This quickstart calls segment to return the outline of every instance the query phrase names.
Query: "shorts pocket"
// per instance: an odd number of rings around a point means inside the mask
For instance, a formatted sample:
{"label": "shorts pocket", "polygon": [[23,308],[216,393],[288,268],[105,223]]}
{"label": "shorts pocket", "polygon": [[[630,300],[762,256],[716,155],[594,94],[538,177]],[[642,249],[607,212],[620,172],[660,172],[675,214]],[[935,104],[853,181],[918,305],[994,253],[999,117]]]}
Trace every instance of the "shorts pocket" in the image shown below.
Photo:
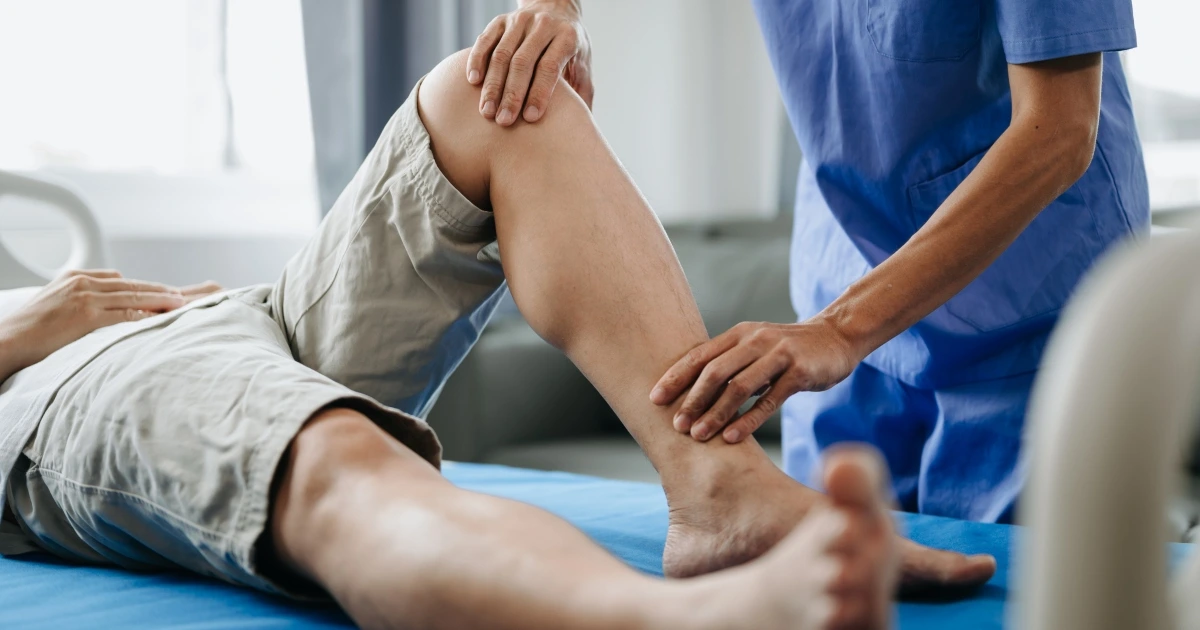
{"label": "shorts pocket", "polygon": [[[1078,282],[1107,244],[1097,227],[1094,215],[1076,184],[1048,205],[1017,238],[984,272],[941,307],[980,332],[993,331],[1059,311],[1068,299]],[[953,170],[928,181],[909,187],[908,194],[914,227],[918,230],[983,159],[983,152]]]}
{"label": "shorts pocket", "polygon": [[922,62],[953,61],[962,58],[979,44],[982,24],[982,6],[978,0],[866,0],[866,25],[872,43],[878,52],[886,57],[902,61]]}

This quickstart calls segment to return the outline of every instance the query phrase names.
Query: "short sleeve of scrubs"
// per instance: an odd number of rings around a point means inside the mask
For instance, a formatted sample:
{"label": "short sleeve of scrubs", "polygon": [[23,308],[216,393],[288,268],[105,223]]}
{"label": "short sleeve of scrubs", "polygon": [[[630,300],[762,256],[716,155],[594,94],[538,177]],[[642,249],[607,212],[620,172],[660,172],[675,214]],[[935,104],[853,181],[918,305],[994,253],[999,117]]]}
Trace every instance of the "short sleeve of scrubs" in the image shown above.
{"label": "short sleeve of scrubs", "polygon": [[995,0],[996,17],[1007,62],[1015,64],[1027,63],[1088,53],[1118,51],[1136,47],[1136,41],[1131,0]]}

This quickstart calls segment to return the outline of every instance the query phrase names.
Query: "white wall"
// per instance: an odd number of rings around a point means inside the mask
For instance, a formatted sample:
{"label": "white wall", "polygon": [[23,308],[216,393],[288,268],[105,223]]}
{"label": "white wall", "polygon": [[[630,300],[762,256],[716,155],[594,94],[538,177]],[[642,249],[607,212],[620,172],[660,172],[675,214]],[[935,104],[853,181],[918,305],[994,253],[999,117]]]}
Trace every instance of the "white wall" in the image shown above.
{"label": "white wall", "polygon": [[584,3],[584,23],[592,38],[596,120],[610,144],[665,223],[731,217],[771,217],[777,211],[782,108],[775,81],[749,0],[595,0]]}
{"label": "white wall", "polygon": [[[1137,0],[1133,6],[1139,47],[1124,53],[1123,64],[1129,79],[1146,161],[1151,206],[1154,211],[1200,207],[1200,141],[1193,132],[1183,133],[1184,128],[1193,128],[1200,115],[1196,110],[1200,101],[1200,52],[1196,45],[1194,33],[1200,21],[1200,5],[1194,0]],[[1193,104],[1190,112],[1182,109],[1190,100]]]}

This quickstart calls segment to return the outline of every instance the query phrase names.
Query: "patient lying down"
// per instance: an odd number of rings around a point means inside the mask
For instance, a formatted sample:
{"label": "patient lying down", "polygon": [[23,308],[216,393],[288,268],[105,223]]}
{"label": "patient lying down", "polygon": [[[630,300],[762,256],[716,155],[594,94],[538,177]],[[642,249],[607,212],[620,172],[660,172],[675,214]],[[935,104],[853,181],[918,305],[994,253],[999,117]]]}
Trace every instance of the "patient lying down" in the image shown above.
{"label": "patient lying down", "polygon": [[[210,286],[182,291],[102,273],[78,273],[58,281],[0,324],[0,379],[16,373],[0,391],[0,467],[5,517],[34,546],[77,562],[114,564],[132,569],[183,568],[242,585],[297,598],[334,598],[362,627],[626,628],[877,628],[887,626],[894,587],[980,584],[994,572],[994,560],[933,550],[894,537],[885,504],[886,475],[876,455],[864,450],[842,450],[826,458],[826,496],[799,485],[776,468],[752,439],[739,444],[695,441],[671,428],[673,408],[651,405],[648,392],[665,369],[707,337],[685,278],[660,225],[595,128],[585,105],[563,85],[540,122],[500,128],[477,115],[478,90],[463,80],[462,52],[439,64],[402,106],[311,242],[291,261],[276,284],[219,292]],[[505,281],[531,327],[569,356],[605,396],[661,474],[671,513],[663,567],[670,580],[654,580],[630,569],[561,520],[532,506],[457,489],[439,474],[440,444],[422,417],[489,317]]]}

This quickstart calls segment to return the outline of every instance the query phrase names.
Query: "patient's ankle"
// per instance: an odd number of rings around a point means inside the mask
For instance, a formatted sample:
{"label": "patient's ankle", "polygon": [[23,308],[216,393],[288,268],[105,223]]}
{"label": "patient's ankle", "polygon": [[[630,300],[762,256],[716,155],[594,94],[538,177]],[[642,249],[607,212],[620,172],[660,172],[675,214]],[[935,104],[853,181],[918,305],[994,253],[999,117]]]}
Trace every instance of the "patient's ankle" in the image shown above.
{"label": "patient's ankle", "polygon": [[681,436],[691,443],[686,445],[688,453],[679,453],[670,464],[661,466],[660,475],[669,503],[747,500],[758,500],[797,484],[788,478],[769,458],[759,445],[752,439],[733,445],[718,440],[702,443],[692,441],[691,437]]}

